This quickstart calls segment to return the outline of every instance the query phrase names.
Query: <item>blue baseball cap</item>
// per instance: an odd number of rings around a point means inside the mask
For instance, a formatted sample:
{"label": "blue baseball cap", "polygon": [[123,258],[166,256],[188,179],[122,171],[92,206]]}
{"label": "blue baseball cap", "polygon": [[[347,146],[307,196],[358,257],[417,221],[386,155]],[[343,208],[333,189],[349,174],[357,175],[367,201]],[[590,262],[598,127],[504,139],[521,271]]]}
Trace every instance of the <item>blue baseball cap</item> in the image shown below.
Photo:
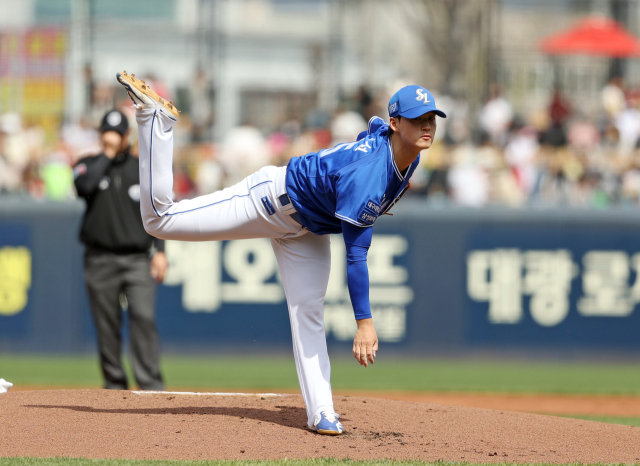
{"label": "blue baseball cap", "polygon": [[446,114],[442,111],[436,108],[435,104],[435,100],[432,94],[427,90],[422,87],[415,85],[411,85],[402,88],[391,97],[388,108],[390,117],[395,117],[399,115],[410,119],[417,118],[426,113],[433,112],[442,118],[446,118]]}

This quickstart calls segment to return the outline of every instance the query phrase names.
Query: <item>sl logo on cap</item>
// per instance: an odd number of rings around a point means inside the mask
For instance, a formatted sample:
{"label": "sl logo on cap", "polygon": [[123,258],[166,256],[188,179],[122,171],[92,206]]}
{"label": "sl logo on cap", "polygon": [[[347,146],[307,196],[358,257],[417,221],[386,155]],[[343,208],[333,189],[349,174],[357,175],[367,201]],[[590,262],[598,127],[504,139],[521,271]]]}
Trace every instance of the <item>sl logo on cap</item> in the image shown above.
{"label": "sl logo on cap", "polygon": [[416,100],[420,101],[424,101],[425,104],[430,103],[429,97],[426,91],[423,91],[423,89],[417,89],[416,92],[416,96],[417,94]]}

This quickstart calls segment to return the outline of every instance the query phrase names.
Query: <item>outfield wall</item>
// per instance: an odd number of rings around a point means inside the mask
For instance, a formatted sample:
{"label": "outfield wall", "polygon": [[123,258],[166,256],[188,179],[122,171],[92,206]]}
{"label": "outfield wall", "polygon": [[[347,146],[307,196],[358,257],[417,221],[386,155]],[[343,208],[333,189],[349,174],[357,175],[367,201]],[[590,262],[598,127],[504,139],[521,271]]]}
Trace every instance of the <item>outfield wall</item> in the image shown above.
{"label": "outfield wall", "polygon": [[[584,350],[640,350],[640,313],[634,311],[640,299],[640,212],[633,210],[600,211],[582,210],[481,210],[429,208],[415,199],[406,199],[394,209],[394,216],[385,216],[376,223],[374,240],[369,257],[372,308],[381,344],[399,353],[416,354],[433,351],[457,354],[489,350],[507,353],[517,351],[563,354]],[[158,325],[165,350],[189,352],[219,347],[256,352],[290,348],[290,331],[284,294],[278,279],[276,262],[268,240],[259,239],[213,243],[167,243],[167,253],[172,268],[158,292]],[[54,203],[0,198],[0,352],[94,352],[95,339],[82,278],[82,247],[76,239],[83,208],[82,202]],[[344,247],[339,236],[332,238],[332,272],[326,299],[325,320],[330,348],[349,347],[356,328],[346,286]]]}

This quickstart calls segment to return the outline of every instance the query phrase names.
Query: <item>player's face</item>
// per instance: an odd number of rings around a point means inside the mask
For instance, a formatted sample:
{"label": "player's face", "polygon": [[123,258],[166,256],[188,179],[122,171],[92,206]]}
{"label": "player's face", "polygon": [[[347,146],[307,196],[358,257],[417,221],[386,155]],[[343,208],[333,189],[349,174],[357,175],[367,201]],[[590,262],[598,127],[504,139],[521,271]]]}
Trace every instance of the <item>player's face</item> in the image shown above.
{"label": "player's face", "polygon": [[398,131],[404,143],[411,145],[420,150],[427,149],[431,147],[435,136],[437,124],[436,119],[436,115],[433,111],[414,119],[401,118],[397,125]]}

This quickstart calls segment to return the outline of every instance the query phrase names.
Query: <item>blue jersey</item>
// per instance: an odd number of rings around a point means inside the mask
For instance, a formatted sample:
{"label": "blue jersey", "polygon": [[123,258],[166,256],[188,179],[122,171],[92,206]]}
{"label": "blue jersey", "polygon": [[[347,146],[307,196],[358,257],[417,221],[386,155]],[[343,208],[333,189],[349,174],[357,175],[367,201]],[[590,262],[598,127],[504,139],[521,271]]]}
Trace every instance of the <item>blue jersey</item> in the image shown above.
{"label": "blue jersey", "polygon": [[300,216],[302,223],[310,231],[316,234],[342,233],[341,221],[345,221],[360,227],[371,227],[377,218],[389,209],[405,190],[409,180],[419,162],[419,155],[404,174],[400,172],[395,162],[391,145],[388,138],[388,124],[380,117],[373,117],[369,122],[369,130],[360,134],[359,141],[337,145],[333,148],[291,159],[287,169],[286,180],[287,192]]}

